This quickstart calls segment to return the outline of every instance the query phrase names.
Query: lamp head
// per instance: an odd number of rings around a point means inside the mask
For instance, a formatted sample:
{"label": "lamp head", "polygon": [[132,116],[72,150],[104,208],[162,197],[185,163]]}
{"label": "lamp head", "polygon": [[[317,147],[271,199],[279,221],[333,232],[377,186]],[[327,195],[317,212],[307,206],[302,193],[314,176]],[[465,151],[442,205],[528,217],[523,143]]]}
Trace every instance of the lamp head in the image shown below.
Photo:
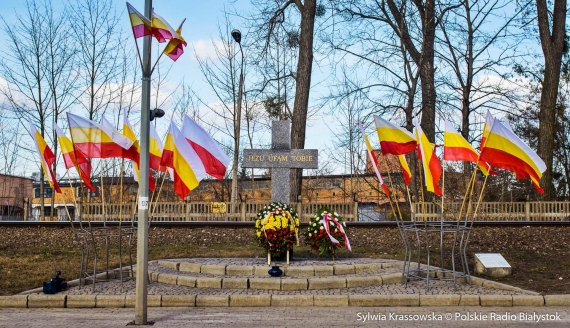
{"label": "lamp head", "polygon": [[241,43],[241,32],[239,30],[235,29],[231,32],[232,37],[236,41],[234,42]]}
{"label": "lamp head", "polygon": [[158,118],[160,118],[164,116],[165,114],[164,110],[163,110],[159,108],[154,108],[156,109],[150,110],[150,115],[149,120],[152,121],[153,121],[155,117]]}

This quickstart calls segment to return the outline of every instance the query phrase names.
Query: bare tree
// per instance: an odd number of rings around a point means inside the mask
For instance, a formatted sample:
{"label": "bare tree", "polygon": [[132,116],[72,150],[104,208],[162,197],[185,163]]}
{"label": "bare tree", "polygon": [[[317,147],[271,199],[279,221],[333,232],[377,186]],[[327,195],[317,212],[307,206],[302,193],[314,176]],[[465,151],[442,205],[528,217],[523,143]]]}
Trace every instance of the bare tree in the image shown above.
{"label": "bare tree", "polygon": [[120,76],[121,58],[120,47],[126,43],[119,21],[119,17],[116,13],[113,4],[110,0],[81,0],[77,2],[69,2],[70,12],[68,20],[71,24],[74,41],[78,48],[78,55],[75,64],[80,74],[78,83],[81,92],[78,98],[79,104],[85,109],[90,120],[97,120],[118,97],[116,82]]}
{"label": "bare tree", "polygon": [[[252,3],[256,9],[256,13],[252,15],[254,33],[260,37],[254,38],[260,40],[261,55],[265,55],[271,43],[271,39],[284,18],[288,18],[290,13],[297,13],[293,20],[298,22],[299,39],[297,68],[295,74],[295,97],[292,114],[291,141],[291,147],[300,149],[304,148],[306,127],[309,104],[313,59],[313,46],[315,22],[317,11],[317,0],[281,0],[277,1],[271,0],[253,0]],[[303,169],[291,169],[291,199],[296,199],[301,193]]]}
{"label": "bare tree", "polygon": [[[474,123],[471,115],[478,112],[484,115],[484,109],[494,109],[507,104],[506,108],[513,107],[508,105],[514,101],[508,91],[501,87],[500,83],[493,82],[489,83],[479,78],[484,75],[503,76],[501,70],[508,65],[512,65],[525,53],[517,50],[520,40],[524,37],[521,30],[515,29],[514,23],[531,3],[527,1],[514,8],[508,15],[504,14],[510,5],[510,1],[496,0],[463,0],[461,7],[451,9],[446,13],[440,26],[442,47],[439,53],[439,58],[443,64],[440,74],[442,94],[448,92],[447,96],[440,97],[441,108],[445,111],[444,116],[454,116],[453,113],[459,111],[461,119],[459,126],[462,136],[470,142],[476,138],[471,132],[471,127]],[[468,172],[473,168],[469,162],[463,162],[463,168],[464,178],[462,182],[464,190],[469,180]]]}
{"label": "bare tree", "polygon": [[[64,34],[67,30],[61,17],[55,17],[50,0],[40,3],[33,0],[26,2],[26,11],[24,15],[16,14],[18,21],[17,25],[2,18],[3,29],[8,38],[9,43],[0,60],[0,73],[8,84],[0,88],[0,92],[6,99],[6,108],[26,127],[28,118],[38,127],[40,134],[54,148],[56,141],[50,132],[51,128],[47,123],[55,121],[60,109],[70,105],[69,96],[56,93],[56,85],[61,86],[64,90],[70,85],[59,80],[65,77],[71,72],[67,63],[60,61],[71,58],[72,52],[67,45]],[[40,169],[40,195],[42,218],[44,215],[44,172]],[[53,216],[53,205],[51,209]]]}
{"label": "bare tree", "polygon": [[238,127],[241,127],[241,122],[238,121],[238,102],[240,66],[236,56],[241,56],[239,49],[239,45],[232,39],[231,32],[232,28],[229,20],[229,16],[226,14],[224,22],[218,26],[219,34],[219,42],[213,41],[213,46],[216,54],[214,58],[203,58],[196,54],[196,58],[200,69],[207,83],[217,98],[217,102],[209,102],[198,96],[198,100],[212,112],[216,116],[219,123],[211,126],[217,126],[221,123],[224,124],[224,128],[218,128],[219,132],[232,139],[233,146],[229,149],[234,153],[234,159],[232,167],[233,176],[237,178],[237,172],[239,172],[239,149],[240,141],[236,132]]}
{"label": "bare tree", "polygon": [[539,34],[544,57],[544,76],[542,80],[542,91],[541,95],[539,119],[541,132],[538,139],[538,154],[544,161],[546,165],[546,170],[542,178],[544,191],[543,200],[551,200],[554,195],[553,174],[553,163],[556,117],[556,106],[562,59],[563,54],[567,52],[566,27],[567,0],[555,0],[551,2],[544,0],[537,0],[536,3]]}

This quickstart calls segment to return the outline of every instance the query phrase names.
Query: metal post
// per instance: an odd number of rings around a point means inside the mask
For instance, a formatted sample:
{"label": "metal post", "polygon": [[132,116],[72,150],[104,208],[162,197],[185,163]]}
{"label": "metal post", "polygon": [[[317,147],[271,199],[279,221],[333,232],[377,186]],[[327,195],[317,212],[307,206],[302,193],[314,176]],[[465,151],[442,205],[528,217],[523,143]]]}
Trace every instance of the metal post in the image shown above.
{"label": "metal post", "polygon": [[240,76],[238,96],[238,100],[236,118],[234,122],[234,133],[235,137],[234,144],[233,170],[232,175],[232,179],[231,202],[237,202],[238,192],[238,178],[237,174],[238,169],[239,149],[240,132],[241,118],[241,111],[243,88],[243,64],[244,60],[242,48],[239,40],[238,43],[240,47],[240,51],[242,56],[240,72]]}
{"label": "metal post", "polygon": [[[141,105],[141,123],[140,146],[140,163],[138,217],[137,230],[138,228],[137,253],[136,290],[135,317],[135,325],[147,325],[147,287],[148,265],[148,218],[149,188],[148,184],[149,174],[149,139],[150,93],[151,72],[150,68],[151,54],[151,36],[145,36],[143,40],[142,92]],[[145,0],[144,15],[151,20],[152,0]]]}

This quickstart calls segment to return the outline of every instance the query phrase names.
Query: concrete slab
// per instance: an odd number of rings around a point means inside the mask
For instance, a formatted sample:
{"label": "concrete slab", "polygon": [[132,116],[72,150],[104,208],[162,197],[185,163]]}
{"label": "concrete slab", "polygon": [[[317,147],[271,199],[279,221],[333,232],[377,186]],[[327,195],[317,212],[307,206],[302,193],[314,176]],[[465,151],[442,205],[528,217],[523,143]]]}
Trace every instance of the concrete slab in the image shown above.
{"label": "concrete slab", "polygon": [[250,278],[249,281],[249,288],[253,289],[272,290],[280,290],[281,288],[281,279],[279,278]]}
{"label": "concrete slab", "polygon": [[185,262],[181,262],[179,265],[179,271],[183,272],[194,273],[200,273],[201,271],[201,264],[199,263],[193,263]]}
{"label": "concrete slab", "polygon": [[281,290],[307,290],[308,286],[308,282],[307,279],[303,279],[295,278],[293,279],[282,279],[281,282]]}
{"label": "concrete slab", "polygon": [[312,290],[321,289],[327,289],[346,288],[346,278],[335,277],[331,277],[329,278],[310,278],[308,279],[309,285],[308,289]]}
{"label": "concrete slab", "polygon": [[103,295],[99,294],[96,298],[96,307],[99,308],[121,308],[125,307],[126,302],[125,297],[126,299],[126,295]]}
{"label": "concrete slab", "polygon": [[314,267],[312,266],[290,266],[285,268],[284,272],[285,276],[294,277],[310,277],[315,275]]}
{"label": "concrete slab", "polygon": [[348,295],[314,295],[313,301],[313,305],[315,306],[324,307],[337,307],[348,306],[349,304],[349,299]]}
{"label": "concrete slab", "polygon": [[269,266],[265,266],[265,265],[263,266],[254,266],[254,275],[257,276],[266,277],[270,277],[268,270],[272,268]]}
{"label": "concrete slab", "polygon": [[176,285],[177,283],[178,276],[177,275],[165,274],[161,273],[158,277],[158,282],[172,285]]}
{"label": "concrete slab", "polygon": [[229,306],[229,296],[227,295],[197,295],[196,298],[196,307],[225,307]]}
{"label": "concrete slab", "polygon": [[232,265],[228,265],[226,268],[226,275],[231,276],[252,276],[254,273],[254,266],[244,266]]}
{"label": "concrete slab", "polygon": [[206,274],[224,276],[226,273],[226,266],[224,265],[202,265],[201,267],[201,271],[199,271],[203,274]]}
{"label": "concrete slab", "polygon": [[220,278],[219,278],[198,277],[197,279],[196,277],[196,287],[199,288],[215,288],[220,289],[222,286],[221,281],[223,280]]}
{"label": "concrete slab", "polygon": [[512,295],[513,302],[513,306],[531,306],[536,307],[543,306],[545,305],[545,301],[543,296],[539,295]]}
{"label": "concrete slab", "polygon": [[196,279],[195,277],[183,276],[178,276],[177,281],[177,285],[191,287],[193,288],[196,287]]}
{"label": "concrete slab", "polygon": [[396,273],[392,274],[382,275],[382,284],[385,285],[398,284],[402,284],[403,280],[403,274],[401,273]]}
{"label": "concrete slab", "polygon": [[162,295],[161,306],[164,307],[194,307],[196,304],[196,295]]}
{"label": "concrete slab", "polygon": [[233,307],[266,307],[271,306],[271,295],[230,295],[230,306]]}
{"label": "concrete slab", "polygon": [[461,306],[479,306],[480,304],[480,300],[479,295],[461,295],[460,301],[459,304]]}
{"label": "concrete slab", "polygon": [[480,305],[483,306],[500,306],[511,307],[513,304],[513,299],[511,295],[480,295]]}
{"label": "concrete slab", "polygon": [[347,288],[360,287],[381,286],[383,285],[382,278],[379,276],[369,276],[367,277],[348,277],[346,278]]}
{"label": "concrete slab", "polygon": [[382,264],[380,263],[361,263],[359,264],[354,264],[355,273],[357,274],[371,272],[377,271],[382,269]]}
{"label": "concrete slab", "polygon": [[[147,295],[147,307],[161,307],[161,303],[162,297],[161,295]],[[125,307],[128,308],[133,308],[135,307],[136,299],[136,295],[126,295],[125,300]]]}
{"label": "concrete slab", "polygon": [[28,295],[28,308],[61,308],[65,307],[66,299],[66,295],[59,294],[51,295],[45,295],[42,294],[38,295]]}
{"label": "concrete slab", "polygon": [[492,277],[504,277],[510,275],[512,271],[511,267],[501,254],[497,253],[476,253],[474,257],[475,263],[475,273],[479,274],[483,274]]}
{"label": "concrete slab", "polygon": [[158,261],[157,264],[174,270],[178,270],[179,268],[180,262],[166,261]]}
{"label": "concrete slab", "polygon": [[15,295],[11,296],[0,296],[0,308],[26,308],[28,305],[28,295]]}
{"label": "concrete slab", "polygon": [[458,306],[460,302],[461,295],[420,295],[420,306]]}
{"label": "concrete slab", "polygon": [[334,275],[342,275],[353,274],[355,273],[355,269],[354,265],[334,265]]}
{"label": "concrete slab", "polygon": [[67,295],[67,299],[66,306],[68,308],[95,308],[96,306],[96,297],[95,293],[90,295]]}
{"label": "concrete slab", "polygon": [[222,288],[227,289],[247,289],[248,287],[248,279],[246,278],[223,278],[222,281]]}
{"label": "concrete slab", "polygon": [[334,275],[334,270],[333,266],[314,266],[314,275],[317,276],[330,276]]}
{"label": "concrete slab", "polygon": [[545,295],[544,297],[546,306],[570,306],[570,295]]}
{"label": "concrete slab", "polygon": [[313,306],[313,295],[271,295],[271,306],[275,306],[302,307]]}

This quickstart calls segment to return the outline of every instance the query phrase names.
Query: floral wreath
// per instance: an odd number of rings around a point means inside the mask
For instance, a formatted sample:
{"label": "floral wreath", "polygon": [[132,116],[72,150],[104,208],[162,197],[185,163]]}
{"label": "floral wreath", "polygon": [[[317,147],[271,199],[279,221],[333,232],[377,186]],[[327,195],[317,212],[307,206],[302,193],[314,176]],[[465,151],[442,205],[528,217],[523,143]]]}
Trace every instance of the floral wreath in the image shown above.
{"label": "floral wreath", "polygon": [[274,256],[279,256],[285,253],[287,250],[292,249],[295,242],[298,244],[298,229],[300,221],[295,210],[287,204],[278,202],[273,202],[264,207],[257,215],[255,226],[256,230],[256,239],[258,246],[263,247]]}
{"label": "floral wreath", "polygon": [[351,247],[348,238],[346,230],[346,225],[342,217],[337,212],[332,212],[326,207],[322,207],[317,212],[310,220],[308,229],[305,232],[306,239],[312,249],[317,251],[319,257],[324,256],[335,258],[336,250],[341,247],[344,247],[351,251]]}

